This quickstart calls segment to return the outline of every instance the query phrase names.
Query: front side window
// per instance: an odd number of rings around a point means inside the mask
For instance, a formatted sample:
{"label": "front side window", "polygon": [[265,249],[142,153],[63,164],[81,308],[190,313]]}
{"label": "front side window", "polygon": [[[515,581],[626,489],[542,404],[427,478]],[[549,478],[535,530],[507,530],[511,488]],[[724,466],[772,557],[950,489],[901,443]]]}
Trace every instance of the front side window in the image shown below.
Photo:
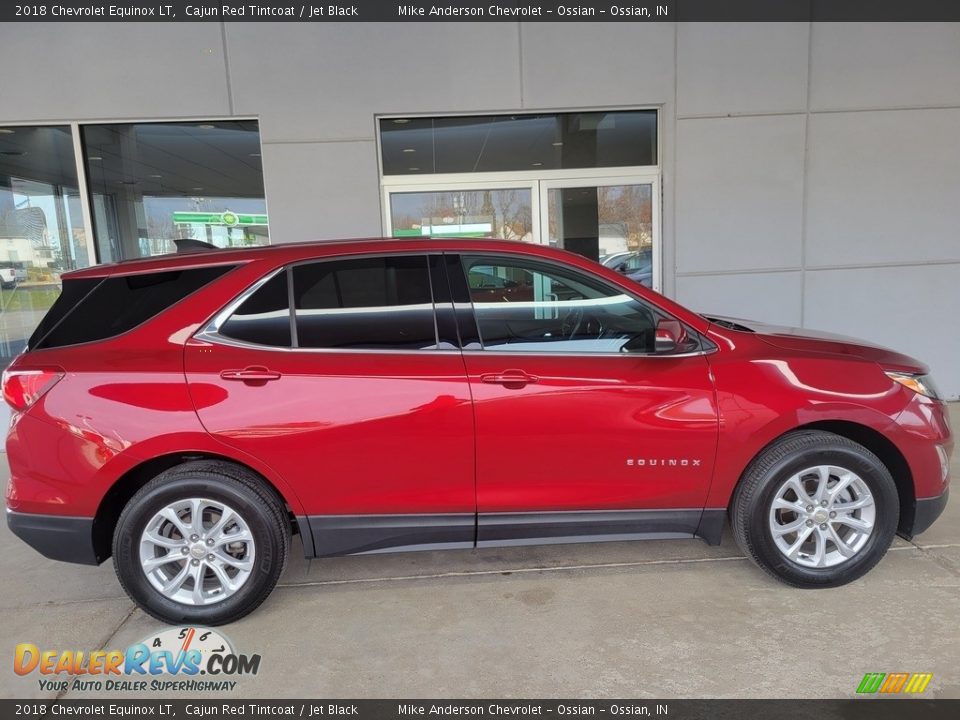
{"label": "front side window", "polygon": [[296,330],[298,347],[309,348],[369,349],[400,350],[434,349],[438,346],[427,256],[392,256],[388,257],[367,257],[335,261],[324,261],[295,266],[292,271]]}
{"label": "front side window", "polygon": [[483,347],[490,350],[518,352],[580,352],[613,353],[628,350],[632,352],[654,352],[655,327],[662,314],[640,301],[588,276],[569,270],[527,260],[483,257],[464,257],[463,262]]}

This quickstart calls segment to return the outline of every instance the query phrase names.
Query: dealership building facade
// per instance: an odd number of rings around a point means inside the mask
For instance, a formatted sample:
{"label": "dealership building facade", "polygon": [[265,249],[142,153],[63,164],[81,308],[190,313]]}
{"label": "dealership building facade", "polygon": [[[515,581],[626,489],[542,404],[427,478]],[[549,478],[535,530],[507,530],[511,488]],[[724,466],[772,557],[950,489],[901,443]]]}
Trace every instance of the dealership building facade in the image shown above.
{"label": "dealership building facade", "polygon": [[225,246],[387,235],[504,237],[562,247],[595,258],[629,258],[642,281],[699,311],[838,332],[895,347],[928,361],[945,396],[960,398],[960,141],[960,24],[872,23],[258,23],[27,23],[0,27],[0,55],[7,70],[0,84],[0,357],[14,356],[56,295],[60,273],[89,264],[171,252],[173,238],[190,237]]}

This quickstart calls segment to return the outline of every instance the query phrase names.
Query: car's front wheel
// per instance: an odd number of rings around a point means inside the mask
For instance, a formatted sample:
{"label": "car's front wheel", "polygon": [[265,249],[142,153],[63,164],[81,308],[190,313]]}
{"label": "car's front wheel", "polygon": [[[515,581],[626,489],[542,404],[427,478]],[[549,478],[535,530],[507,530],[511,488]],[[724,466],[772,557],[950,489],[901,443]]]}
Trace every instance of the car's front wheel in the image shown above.
{"label": "car's front wheel", "polygon": [[853,581],[867,572],[883,557],[893,540],[899,516],[899,500],[895,483],[889,471],[876,455],[861,445],[836,434],[819,431],[798,431],[785,436],[765,450],[747,469],[735,493],[731,507],[731,520],[736,539],[742,550],[767,572],[787,584],[804,588],[835,587]]}
{"label": "car's front wheel", "polygon": [[169,623],[190,622],[206,625],[217,625],[235,621],[258,607],[273,590],[285,564],[290,542],[283,504],[256,479],[232,465],[211,461],[197,461],[172,468],[150,481],[133,496],[120,516],[114,535],[113,555],[116,572],[125,590],[141,609],[156,618]]}

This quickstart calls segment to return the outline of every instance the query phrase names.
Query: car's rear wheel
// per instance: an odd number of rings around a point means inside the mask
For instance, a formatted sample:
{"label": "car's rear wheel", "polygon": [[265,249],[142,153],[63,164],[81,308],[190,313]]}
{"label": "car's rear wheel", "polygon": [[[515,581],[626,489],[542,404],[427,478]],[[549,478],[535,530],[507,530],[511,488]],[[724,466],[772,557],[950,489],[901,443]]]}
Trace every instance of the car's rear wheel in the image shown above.
{"label": "car's rear wheel", "polygon": [[899,500],[895,483],[888,470],[876,455],[861,445],[836,434],[819,431],[798,431],[785,436],[769,447],[750,465],[740,482],[731,505],[731,520],[738,545],[763,569],[785,583],[802,588],[835,587],[859,578],[879,562],[889,547],[895,534],[899,512]]}
{"label": "car's rear wheel", "polygon": [[289,546],[289,534],[282,503],[252,475],[227,463],[200,461],[174,467],[150,481],[134,495],[121,513],[114,535],[113,555],[116,572],[127,594],[147,613],[168,623],[193,622],[211,626],[235,621],[258,607],[273,590],[285,564]]}

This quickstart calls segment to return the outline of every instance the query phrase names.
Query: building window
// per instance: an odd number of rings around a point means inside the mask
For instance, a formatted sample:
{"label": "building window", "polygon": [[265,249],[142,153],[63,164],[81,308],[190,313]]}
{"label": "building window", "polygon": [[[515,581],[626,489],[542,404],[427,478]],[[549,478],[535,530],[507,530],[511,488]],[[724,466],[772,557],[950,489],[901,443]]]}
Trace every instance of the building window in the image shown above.
{"label": "building window", "polygon": [[255,120],[205,121],[86,125],[80,127],[96,240],[102,262],[175,252],[174,238],[195,238],[222,247],[267,244],[268,226],[260,153],[259,125]]}
{"label": "building window", "polygon": [[92,255],[85,230],[78,188],[77,170],[70,126],[0,126],[0,365],[5,366],[22,350],[38,321],[53,304],[60,292],[59,277],[61,272],[90,265]]}
{"label": "building window", "polygon": [[519,171],[534,168],[550,170],[657,165],[657,110],[629,110],[513,115],[389,118],[380,119],[380,132],[383,175],[419,175],[441,173],[469,173]]}
{"label": "building window", "polygon": [[658,110],[648,109],[448,117],[386,117],[378,119],[381,155],[384,231],[390,236],[477,237],[510,239],[560,247],[616,268],[640,284],[660,289]]}

